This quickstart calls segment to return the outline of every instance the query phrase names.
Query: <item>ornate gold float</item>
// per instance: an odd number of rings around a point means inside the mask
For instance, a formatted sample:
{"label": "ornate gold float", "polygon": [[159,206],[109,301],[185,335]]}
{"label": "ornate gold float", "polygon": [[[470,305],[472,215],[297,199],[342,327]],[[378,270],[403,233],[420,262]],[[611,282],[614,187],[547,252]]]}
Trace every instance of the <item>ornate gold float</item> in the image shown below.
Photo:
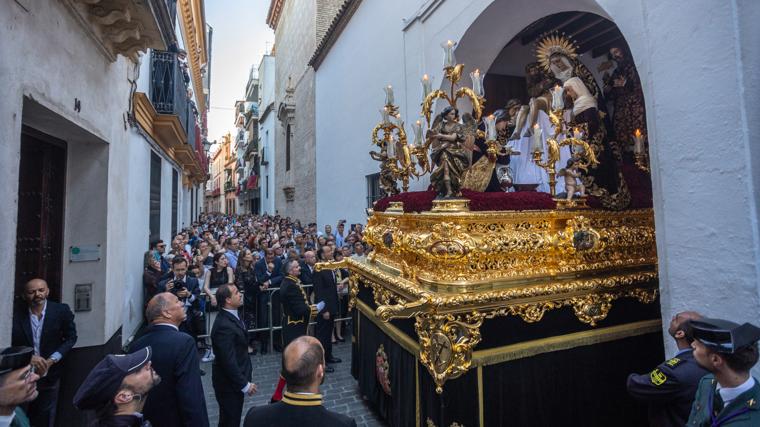
{"label": "ornate gold float", "polygon": [[414,318],[419,342],[419,359],[434,378],[438,394],[447,380],[460,376],[470,368],[473,350],[481,340],[479,329],[484,320],[500,316],[518,316],[526,322],[539,322],[548,310],[570,306],[579,321],[594,326],[607,316],[615,300],[622,298],[634,298],[642,303],[653,303],[658,293],[654,223],[651,209],[617,212],[597,210],[572,211],[568,210],[505,212],[470,212],[461,200],[446,200],[429,212],[404,213],[399,201],[385,212],[371,212],[364,237],[374,249],[363,262],[348,257],[339,263],[330,263],[329,268],[346,267],[351,271],[349,306],[354,308],[360,287],[370,288],[376,307],[376,316],[384,322],[400,318]]}

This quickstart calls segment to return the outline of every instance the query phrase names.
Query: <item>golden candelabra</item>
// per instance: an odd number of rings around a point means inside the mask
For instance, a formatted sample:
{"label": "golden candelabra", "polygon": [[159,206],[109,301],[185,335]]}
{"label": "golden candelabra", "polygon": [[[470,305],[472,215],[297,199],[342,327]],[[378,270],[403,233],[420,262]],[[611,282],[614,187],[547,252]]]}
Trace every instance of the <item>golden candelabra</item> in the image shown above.
{"label": "golden candelabra", "polygon": [[[588,130],[585,124],[575,127],[572,134],[565,130],[567,125],[564,119],[563,108],[557,108],[548,115],[554,128],[554,134],[546,140],[546,160],[542,160],[544,153],[536,143],[531,149],[534,163],[545,170],[549,178],[550,193],[553,197],[556,196],[556,164],[560,159],[560,148],[564,146],[572,147],[576,146],[581,148],[577,151],[573,151],[573,157],[576,161],[579,169],[587,171],[589,167],[597,165],[598,161],[594,151],[584,138],[588,134]],[[540,129],[536,135],[537,130],[534,130],[534,138],[540,138]],[[563,140],[559,140],[560,136],[564,136]]]}

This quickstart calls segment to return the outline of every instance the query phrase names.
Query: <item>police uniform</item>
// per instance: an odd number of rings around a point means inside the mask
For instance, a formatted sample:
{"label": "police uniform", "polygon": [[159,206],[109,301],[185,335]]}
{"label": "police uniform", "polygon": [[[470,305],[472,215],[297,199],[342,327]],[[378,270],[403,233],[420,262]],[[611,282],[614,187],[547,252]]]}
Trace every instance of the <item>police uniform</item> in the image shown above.
{"label": "police uniform", "polygon": [[316,315],[316,307],[311,306],[308,301],[306,294],[300,284],[299,279],[289,274],[281,283],[280,288],[280,297],[283,315],[282,324],[283,348],[296,338],[307,334],[308,325],[311,317]]}
{"label": "police uniform", "polygon": [[251,408],[245,418],[243,426],[248,427],[270,426],[287,427],[301,427],[305,426],[314,427],[355,427],[357,422],[348,416],[327,410],[322,404],[322,395],[311,393],[295,393],[286,391],[281,401],[273,404]]}
{"label": "police uniform", "polygon": [[[738,387],[746,389],[725,403],[714,375],[710,374],[702,378],[698,387],[687,426],[696,426],[721,427],[725,426],[738,427],[760,426],[760,382],[752,376],[743,384]],[[760,329],[748,323],[741,325],[720,319],[703,319],[691,322],[693,337],[714,352],[728,354],[732,354],[755,344],[760,337]]]}
{"label": "police uniform", "polygon": [[676,356],[662,363],[649,373],[645,374],[630,374],[627,381],[627,388],[630,395],[635,398],[648,403],[648,410],[650,427],[673,426],[682,427],[686,423],[700,379],[709,372],[697,364],[692,353],[692,349],[682,349]]}

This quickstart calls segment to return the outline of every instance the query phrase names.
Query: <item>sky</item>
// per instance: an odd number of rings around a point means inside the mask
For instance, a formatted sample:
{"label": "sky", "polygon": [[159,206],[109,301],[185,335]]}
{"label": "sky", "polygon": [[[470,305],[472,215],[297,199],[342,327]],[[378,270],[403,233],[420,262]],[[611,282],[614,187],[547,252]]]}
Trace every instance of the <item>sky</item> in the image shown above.
{"label": "sky", "polygon": [[274,41],[274,32],[265,23],[269,5],[269,0],[205,0],[206,21],[213,29],[211,68],[210,107],[208,115],[208,139],[213,142],[234,129],[234,102],[245,97],[245,89],[249,74],[252,65],[258,66],[263,54],[272,48]]}

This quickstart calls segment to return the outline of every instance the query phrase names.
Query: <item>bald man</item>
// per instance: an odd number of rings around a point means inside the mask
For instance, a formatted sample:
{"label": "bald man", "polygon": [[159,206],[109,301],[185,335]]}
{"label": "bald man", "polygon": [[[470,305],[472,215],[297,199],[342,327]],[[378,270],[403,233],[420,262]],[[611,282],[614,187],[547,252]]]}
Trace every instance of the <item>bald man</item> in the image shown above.
{"label": "bald man", "polygon": [[287,388],[281,401],[273,404],[251,408],[245,418],[244,427],[302,427],[307,425],[312,427],[331,426],[356,426],[356,422],[348,416],[327,410],[322,404],[322,396],[319,392],[319,386],[324,381],[325,369],[324,351],[320,342],[316,338],[308,336],[302,336],[292,341],[283,351],[282,360],[282,374],[287,383]]}
{"label": "bald man", "polygon": [[145,314],[150,325],[144,334],[134,342],[130,348],[132,352],[147,347],[152,348],[152,367],[163,380],[152,390],[143,410],[145,417],[155,426],[185,426],[208,427],[209,423],[203,387],[200,376],[200,363],[195,341],[191,336],[178,329],[185,319],[186,315],[183,302],[174,294],[170,292],[156,294],[149,302]]}
{"label": "bald man", "polygon": [[40,395],[28,405],[27,410],[32,426],[53,426],[55,422],[56,409],[60,385],[61,369],[61,362],[77,341],[77,335],[74,315],[68,305],[48,300],[49,290],[47,282],[39,278],[31,280],[24,285],[21,296],[25,304],[15,306],[12,333],[12,346],[26,346],[35,348],[31,363],[41,378],[36,385]]}
{"label": "bald man", "polygon": [[693,338],[689,332],[689,322],[701,318],[701,314],[691,311],[677,313],[671,320],[668,331],[669,335],[675,340],[678,350],[674,357],[662,363],[649,373],[628,375],[627,388],[630,395],[637,399],[648,403],[649,409],[649,421],[651,427],[670,426],[684,426],[687,421],[700,379],[709,372],[697,364],[693,355],[691,345]]}

